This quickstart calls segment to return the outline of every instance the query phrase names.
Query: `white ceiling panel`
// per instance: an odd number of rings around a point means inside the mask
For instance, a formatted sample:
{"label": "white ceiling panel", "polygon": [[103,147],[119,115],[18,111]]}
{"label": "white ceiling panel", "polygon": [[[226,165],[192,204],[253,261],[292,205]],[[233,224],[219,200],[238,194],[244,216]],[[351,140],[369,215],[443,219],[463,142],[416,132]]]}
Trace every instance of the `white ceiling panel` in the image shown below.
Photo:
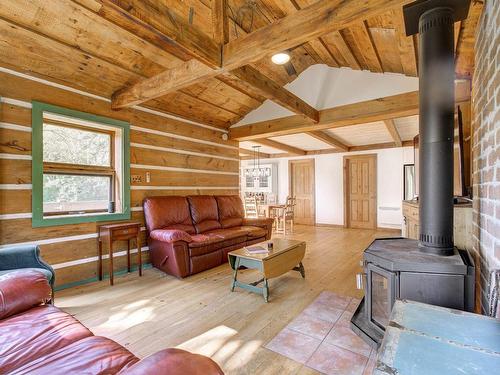
{"label": "white ceiling panel", "polygon": [[259,144],[254,142],[248,141],[244,141],[239,143],[239,147],[246,150],[250,152],[253,150],[253,146],[261,146],[259,150],[262,153],[271,154],[275,154],[284,153],[282,152],[284,151],[273,148],[266,146],[262,146]]}
{"label": "white ceiling panel", "polygon": [[418,133],[418,127],[419,117],[417,114],[416,116],[412,116],[395,119],[394,122],[397,130],[400,136],[403,141],[412,140]]}
{"label": "white ceiling panel", "polygon": [[337,128],[327,130],[327,133],[349,146],[358,146],[390,142],[394,142],[384,123],[385,122],[375,122]]}
{"label": "white ceiling panel", "polygon": [[305,133],[296,134],[274,137],[268,139],[278,142],[301,149],[307,151],[326,149],[333,148],[326,143],[319,140]]}

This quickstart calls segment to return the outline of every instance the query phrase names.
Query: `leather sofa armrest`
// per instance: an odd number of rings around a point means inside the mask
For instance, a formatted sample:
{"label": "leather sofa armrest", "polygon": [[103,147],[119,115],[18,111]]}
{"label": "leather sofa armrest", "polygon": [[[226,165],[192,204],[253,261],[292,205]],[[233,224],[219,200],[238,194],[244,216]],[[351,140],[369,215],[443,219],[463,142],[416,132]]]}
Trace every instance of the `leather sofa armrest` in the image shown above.
{"label": "leather sofa armrest", "polygon": [[119,375],[155,375],[159,374],[178,375],[222,375],[224,374],[220,367],[211,359],[202,355],[192,353],[179,349],[170,348],[160,351],[152,355],[121,371]]}
{"label": "leather sofa armrest", "polygon": [[45,303],[51,299],[51,288],[45,275],[41,272],[33,270],[16,270],[0,276],[0,319],[4,319],[8,317],[25,311],[31,308]]}
{"label": "leather sofa armrest", "polygon": [[243,220],[243,224],[241,225],[256,226],[266,228],[273,225],[274,220],[271,218],[244,218]]}
{"label": "leather sofa armrest", "polygon": [[164,242],[173,243],[179,241],[192,242],[191,236],[186,232],[181,230],[173,229],[157,229],[150,232],[150,237],[156,240]]}

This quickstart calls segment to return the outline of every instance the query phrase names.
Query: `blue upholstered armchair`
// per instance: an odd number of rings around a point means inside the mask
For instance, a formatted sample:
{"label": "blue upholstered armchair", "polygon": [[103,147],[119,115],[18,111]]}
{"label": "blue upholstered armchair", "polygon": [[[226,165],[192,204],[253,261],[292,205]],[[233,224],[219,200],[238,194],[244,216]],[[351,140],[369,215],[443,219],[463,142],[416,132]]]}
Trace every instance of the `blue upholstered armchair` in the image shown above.
{"label": "blue upholstered armchair", "polygon": [[55,274],[53,268],[40,257],[40,248],[36,245],[26,245],[24,246],[20,246],[5,248],[0,250],[0,275],[2,275],[20,269],[31,269],[40,271],[47,277],[52,289],[52,300],[54,297],[54,292]]}

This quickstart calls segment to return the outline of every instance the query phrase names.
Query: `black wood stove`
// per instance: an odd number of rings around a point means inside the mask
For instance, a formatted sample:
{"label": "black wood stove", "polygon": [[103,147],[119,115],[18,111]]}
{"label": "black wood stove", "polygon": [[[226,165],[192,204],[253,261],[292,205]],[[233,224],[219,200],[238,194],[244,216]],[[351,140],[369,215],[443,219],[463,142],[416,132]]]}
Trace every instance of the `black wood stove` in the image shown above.
{"label": "black wood stove", "polygon": [[467,17],[470,0],[419,0],[403,7],[407,36],[419,33],[419,91],[420,177],[419,182],[420,232],[418,241],[404,238],[376,239],[364,252],[364,276],[365,296],[351,320],[351,328],[376,348],[381,342],[395,299],[407,299],[450,308],[472,311],[474,303],[474,263],[468,251],[455,248],[453,243],[453,175],[454,107],[454,23]]}

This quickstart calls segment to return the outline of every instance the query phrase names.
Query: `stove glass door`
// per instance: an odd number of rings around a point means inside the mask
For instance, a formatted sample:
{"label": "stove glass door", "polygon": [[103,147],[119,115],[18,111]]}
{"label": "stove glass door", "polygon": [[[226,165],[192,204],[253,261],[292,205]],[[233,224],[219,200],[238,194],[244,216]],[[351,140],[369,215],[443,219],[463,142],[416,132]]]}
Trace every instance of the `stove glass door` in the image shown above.
{"label": "stove glass door", "polygon": [[367,311],[369,319],[378,329],[383,331],[389,322],[392,307],[394,303],[396,290],[396,279],[395,274],[372,264],[368,264],[368,306]]}

